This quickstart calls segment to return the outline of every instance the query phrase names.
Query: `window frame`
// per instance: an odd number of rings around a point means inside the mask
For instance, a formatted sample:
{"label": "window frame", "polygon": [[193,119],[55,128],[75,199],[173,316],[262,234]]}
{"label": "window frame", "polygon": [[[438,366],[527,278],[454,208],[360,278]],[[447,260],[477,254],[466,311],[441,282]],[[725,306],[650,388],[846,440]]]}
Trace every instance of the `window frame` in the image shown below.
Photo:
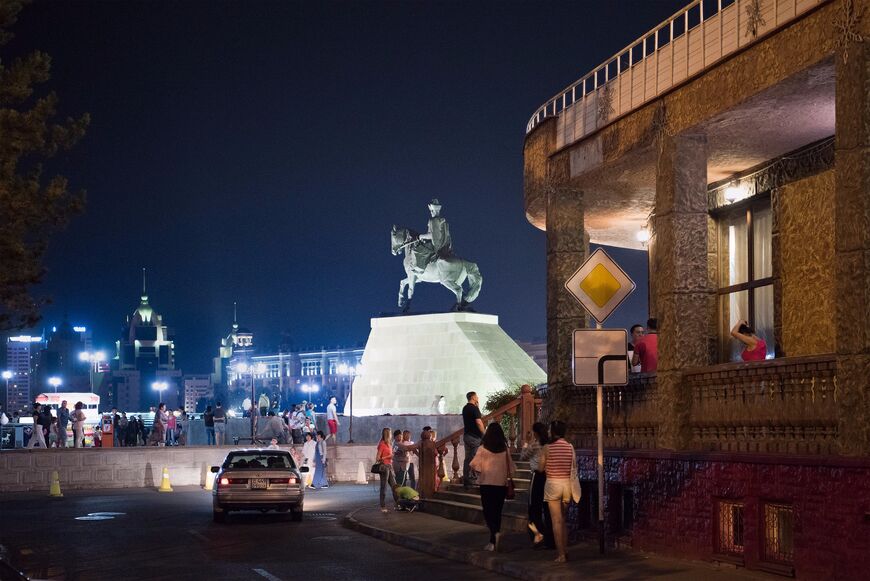
{"label": "window frame", "polygon": [[[770,191],[764,191],[743,200],[711,210],[710,214],[716,224],[717,250],[716,259],[718,263],[716,272],[718,277],[716,293],[720,310],[722,297],[740,292],[747,291],[747,320],[754,329],[756,325],[755,304],[755,290],[768,286],[775,290],[775,274],[755,280],[755,257],[754,214],[760,211],[767,210],[774,211]],[[747,242],[746,246],[747,274],[746,282],[726,286],[722,286],[721,257],[723,250],[721,246],[722,235],[721,228],[722,221],[727,218],[738,217],[745,214],[747,228],[746,232]],[[720,357],[723,361],[728,362],[726,345],[727,337],[721,336],[721,331],[717,330],[720,342]],[[777,309],[776,302],[777,298],[774,293],[774,315]],[[721,310],[718,316],[718,324],[722,325]],[[771,256],[771,263],[775,258]]]}

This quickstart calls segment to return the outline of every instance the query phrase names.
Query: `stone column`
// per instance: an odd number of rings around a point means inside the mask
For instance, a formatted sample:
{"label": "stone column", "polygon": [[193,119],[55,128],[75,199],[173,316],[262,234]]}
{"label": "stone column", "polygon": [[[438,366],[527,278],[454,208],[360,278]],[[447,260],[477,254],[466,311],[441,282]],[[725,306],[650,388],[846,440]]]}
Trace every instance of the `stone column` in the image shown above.
{"label": "stone column", "polygon": [[707,161],[705,135],[667,137],[658,160],[654,224],[655,240],[651,277],[655,277],[654,294],[655,315],[659,326],[659,354],[657,378],[658,405],[660,422],[657,435],[658,447],[668,449],[685,449],[691,440],[688,425],[690,395],[682,387],[682,372],[685,368],[706,365],[708,361],[709,311],[713,298],[708,284]]}
{"label": "stone column", "polygon": [[577,418],[571,396],[575,393],[572,378],[572,330],[585,327],[584,310],[564,286],[569,277],[580,267],[587,255],[587,245],[584,234],[583,192],[566,184],[550,186],[548,193],[546,221],[547,247],[547,311],[548,351],[548,385],[550,393],[545,414],[547,421],[558,418],[570,422]]}
{"label": "stone column", "polygon": [[[864,30],[865,42],[848,44],[848,57],[844,60],[843,49],[839,50],[836,57],[835,201],[836,327],[837,375],[837,400],[839,411],[839,432],[838,437],[840,453],[850,455],[865,455],[870,453],[870,397],[868,393],[870,382],[870,269],[870,96],[870,34]],[[865,14],[864,21],[870,20]]]}

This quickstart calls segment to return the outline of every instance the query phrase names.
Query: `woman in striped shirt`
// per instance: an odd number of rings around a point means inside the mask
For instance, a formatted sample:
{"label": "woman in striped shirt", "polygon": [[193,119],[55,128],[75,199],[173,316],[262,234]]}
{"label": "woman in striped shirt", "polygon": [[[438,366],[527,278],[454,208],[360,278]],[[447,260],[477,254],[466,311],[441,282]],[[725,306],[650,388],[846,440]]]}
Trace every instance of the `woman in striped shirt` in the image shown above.
{"label": "woman in striped shirt", "polygon": [[566,428],[565,422],[555,421],[550,424],[551,443],[545,447],[539,465],[538,469],[546,474],[546,482],[544,490],[544,499],[547,503],[551,517],[555,543],[558,554],[556,561],[562,563],[567,562],[567,523],[565,515],[568,504],[572,498],[571,475],[575,454],[574,447],[564,439]]}

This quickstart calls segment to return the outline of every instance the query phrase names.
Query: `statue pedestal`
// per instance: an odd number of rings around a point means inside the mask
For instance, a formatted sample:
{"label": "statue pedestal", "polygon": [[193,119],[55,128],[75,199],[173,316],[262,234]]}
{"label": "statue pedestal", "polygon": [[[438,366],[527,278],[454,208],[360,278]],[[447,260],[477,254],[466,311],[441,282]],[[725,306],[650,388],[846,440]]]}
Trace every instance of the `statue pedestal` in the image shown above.
{"label": "statue pedestal", "polygon": [[[360,416],[391,414],[418,414],[459,413],[466,402],[465,394],[470,390],[479,393],[482,408],[488,394],[506,387],[526,384],[535,385],[547,382],[546,373],[498,326],[498,316],[463,312],[372,318],[371,330],[362,359],[362,371],[353,384],[353,415]],[[348,400],[344,413],[350,413],[351,407]]]}

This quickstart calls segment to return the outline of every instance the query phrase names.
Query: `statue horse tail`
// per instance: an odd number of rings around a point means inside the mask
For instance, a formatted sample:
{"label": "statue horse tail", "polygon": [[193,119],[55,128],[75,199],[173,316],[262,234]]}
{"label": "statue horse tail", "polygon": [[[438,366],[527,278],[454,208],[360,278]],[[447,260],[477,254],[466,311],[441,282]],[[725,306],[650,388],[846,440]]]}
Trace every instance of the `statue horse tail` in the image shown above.
{"label": "statue horse tail", "polygon": [[478,297],[482,284],[482,276],[476,263],[468,261],[465,261],[465,266],[469,285],[469,289],[464,298],[464,301],[468,303],[473,302]]}

